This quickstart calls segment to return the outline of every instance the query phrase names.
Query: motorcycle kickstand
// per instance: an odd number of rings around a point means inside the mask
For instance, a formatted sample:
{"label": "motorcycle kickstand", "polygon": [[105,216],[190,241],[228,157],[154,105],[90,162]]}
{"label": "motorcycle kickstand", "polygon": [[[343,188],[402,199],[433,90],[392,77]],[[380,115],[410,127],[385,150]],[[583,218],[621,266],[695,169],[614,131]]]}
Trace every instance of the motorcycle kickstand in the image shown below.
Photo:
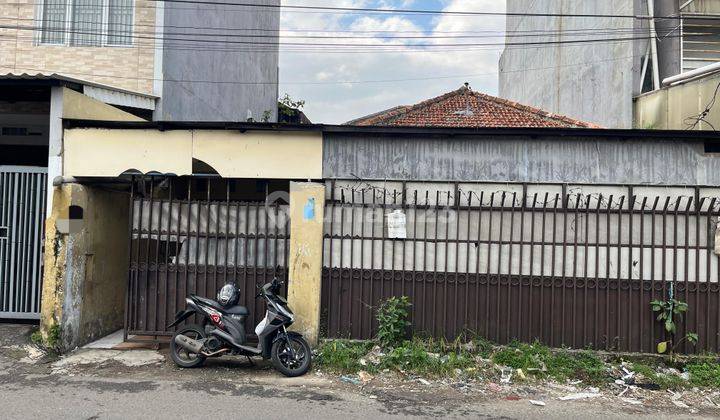
{"label": "motorcycle kickstand", "polygon": [[253,367],[256,366],[254,362],[249,355],[246,355],[248,361]]}

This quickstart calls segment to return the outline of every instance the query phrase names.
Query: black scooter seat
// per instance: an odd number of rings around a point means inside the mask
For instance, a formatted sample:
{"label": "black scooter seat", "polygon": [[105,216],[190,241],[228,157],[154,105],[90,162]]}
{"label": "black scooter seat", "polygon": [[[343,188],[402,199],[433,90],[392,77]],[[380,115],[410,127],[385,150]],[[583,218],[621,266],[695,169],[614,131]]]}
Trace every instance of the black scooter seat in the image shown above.
{"label": "black scooter seat", "polygon": [[247,308],[243,306],[236,305],[228,308],[223,309],[224,311],[225,312],[232,315],[236,315],[245,316],[249,315],[249,312]]}
{"label": "black scooter seat", "polygon": [[190,295],[195,299],[204,304],[224,312],[233,315],[238,315],[245,316],[249,315],[249,311],[246,307],[238,305],[227,308],[223,307],[217,302],[213,300],[194,295]]}

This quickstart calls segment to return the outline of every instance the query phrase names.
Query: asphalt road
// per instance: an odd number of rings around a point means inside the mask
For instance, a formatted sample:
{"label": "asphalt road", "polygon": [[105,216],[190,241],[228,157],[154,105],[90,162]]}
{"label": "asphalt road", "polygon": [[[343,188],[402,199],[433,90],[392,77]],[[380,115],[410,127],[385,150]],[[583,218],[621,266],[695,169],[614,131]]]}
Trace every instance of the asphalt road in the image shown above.
{"label": "asphalt road", "polygon": [[179,369],[162,357],[162,352],[146,351],[125,352],[81,351],[60,361],[46,360],[27,361],[27,348],[16,344],[27,338],[28,331],[0,326],[0,419],[229,419],[233,418],[277,419],[453,418],[509,418],[513,419],[554,418],[650,418],[654,419],[715,418],[717,411],[694,414],[677,410],[669,411],[648,407],[618,406],[616,402],[596,400],[568,401],[546,398],[547,406],[540,407],[530,404],[528,399],[512,400],[481,392],[470,398],[439,388],[407,387],[400,385],[362,387],[343,383],[334,377],[312,373],[300,378],[285,378],[263,365],[250,365],[245,360],[221,359],[210,361],[201,369]]}

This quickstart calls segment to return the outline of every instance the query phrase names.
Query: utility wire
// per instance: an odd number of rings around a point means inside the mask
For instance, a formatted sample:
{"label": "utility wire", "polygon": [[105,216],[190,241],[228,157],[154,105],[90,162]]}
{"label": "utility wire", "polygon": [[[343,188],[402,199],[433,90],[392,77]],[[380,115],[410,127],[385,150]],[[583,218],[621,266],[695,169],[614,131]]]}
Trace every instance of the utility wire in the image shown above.
{"label": "utility wire", "polygon": [[[350,48],[364,47],[373,48],[401,47],[405,49],[419,48],[474,47],[503,46],[501,47],[556,45],[613,42],[624,42],[653,39],[654,37],[645,36],[573,39],[569,39],[546,41],[512,42],[496,43],[416,43],[398,44],[376,43],[354,43],[284,42],[280,40],[272,42],[247,41],[220,39],[216,40],[202,39],[175,38],[162,36],[146,35],[133,35],[134,39],[162,41],[180,41],[199,44],[210,43],[225,45],[234,45],[266,46],[315,47]],[[45,32],[81,35],[103,35],[103,32],[70,30],[64,29],[57,30],[53,29]],[[0,25],[0,29],[5,29],[34,32],[43,29],[35,26],[7,25]],[[670,37],[682,37],[679,33]]]}
{"label": "utility wire", "polygon": [[[459,75],[437,76],[410,78],[350,81],[346,80],[342,81],[289,81],[279,83],[285,85],[315,85],[319,86],[326,85],[361,84],[374,84],[406,82],[451,79],[460,79],[485,76],[497,76],[500,72],[490,72]],[[150,81],[164,81],[174,83],[196,83],[219,84],[258,85],[272,85],[276,82],[259,82],[216,80],[186,80],[164,79],[113,75],[94,73],[66,72],[71,75],[95,77],[104,77],[108,78]],[[619,57],[609,59],[599,60],[556,66],[537,67],[503,71],[504,74],[522,73],[532,71],[550,70],[558,68],[570,68],[618,61],[635,58],[634,54],[629,56]],[[26,67],[20,67],[25,70],[44,72],[48,69]],[[0,64],[0,68],[4,67]]]}

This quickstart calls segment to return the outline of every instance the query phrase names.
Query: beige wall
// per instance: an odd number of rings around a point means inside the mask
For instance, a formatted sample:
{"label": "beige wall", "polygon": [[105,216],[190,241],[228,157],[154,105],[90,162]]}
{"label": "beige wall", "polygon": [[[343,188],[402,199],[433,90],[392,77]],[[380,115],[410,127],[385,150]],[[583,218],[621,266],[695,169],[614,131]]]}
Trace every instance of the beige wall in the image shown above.
{"label": "beige wall", "polygon": [[[2,28],[0,32],[0,73],[57,73],[81,79],[148,94],[153,94],[154,54],[154,40],[150,39],[135,40],[135,44],[127,47],[77,47],[54,45],[38,45],[35,41],[36,36],[33,30],[25,30]],[[13,0],[9,5],[6,1],[0,8],[0,17],[5,26],[27,27],[37,25],[33,19],[37,18],[37,0]],[[136,31],[154,33],[155,17],[155,2],[147,0],[137,0],[134,19]]]}
{"label": "beige wall", "polygon": [[[686,83],[665,88],[639,96],[634,101],[634,127],[641,129],[673,129],[684,130],[689,128],[696,121],[692,118],[701,113],[712,100],[716,89],[720,81],[720,72],[716,74]],[[716,128],[720,128],[720,107],[713,106],[705,119]],[[701,130],[712,130],[711,125],[701,121],[694,129]]]}
{"label": "beige wall", "polygon": [[112,129],[70,129],[64,131],[64,176],[76,176],[115,177],[129,170],[138,170],[143,173],[154,171],[179,175],[192,175],[192,160],[198,159],[215,169],[224,178],[314,179],[322,178],[322,133],[254,131],[245,132],[217,130],[180,130],[160,131],[152,129],[144,130]]}

